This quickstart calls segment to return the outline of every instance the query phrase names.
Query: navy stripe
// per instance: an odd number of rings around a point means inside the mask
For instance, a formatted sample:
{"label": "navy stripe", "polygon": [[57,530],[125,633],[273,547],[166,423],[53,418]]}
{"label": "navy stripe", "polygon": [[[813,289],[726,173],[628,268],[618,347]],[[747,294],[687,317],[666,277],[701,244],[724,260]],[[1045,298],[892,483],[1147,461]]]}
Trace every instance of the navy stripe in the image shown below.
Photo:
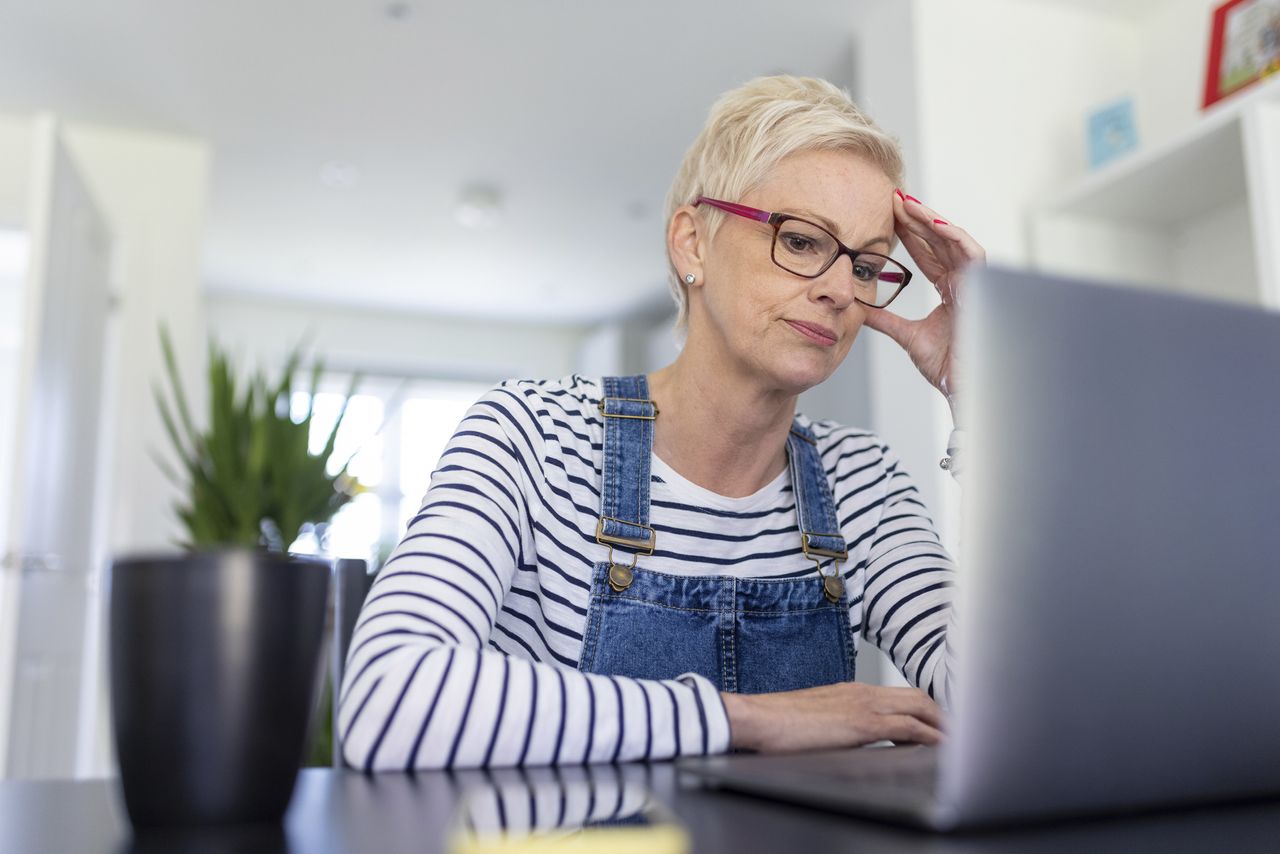
{"label": "navy stripe", "polygon": [[[403,645],[395,645],[377,653],[365,661],[358,673],[348,682],[345,693],[350,693],[373,664],[384,657],[403,648]],[[378,679],[374,681],[381,681],[381,675]]]}
{"label": "navy stripe", "polygon": [[[515,560],[515,550],[512,546],[509,539],[503,532],[497,522],[469,505],[448,501],[431,501],[423,506],[424,512],[440,507],[451,507],[465,512],[475,516],[494,529],[506,547],[514,563]],[[407,527],[411,528],[424,515],[420,513],[420,516],[411,521]]]}
{"label": "navy stripe", "polygon": [[484,640],[480,635],[475,626],[462,615],[457,609],[435,597],[413,591],[388,591],[377,596],[371,596],[366,601],[366,608],[374,602],[395,597],[408,597],[430,602],[450,612],[471,631],[476,640],[478,646],[483,646]]}
{"label": "navy stripe", "polygon": [[[412,570],[401,570],[389,573],[385,572],[379,573],[378,583],[387,578],[402,576],[414,576],[423,578],[433,583],[439,583],[455,589],[475,605],[482,615],[482,621],[487,621],[490,611],[466,589],[442,575]],[[386,591],[382,598],[406,591]],[[448,558],[439,558],[447,562],[453,562]]]}
{"label": "navy stripe", "polygon": [[445,664],[434,695],[428,707],[422,723],[411,748],[407,755],[406,771],[413,770],[416,766],[416,761],[419,750],[437,707],[439,700],[445,689],[454,660],[454,650],[449,647]]}
{"label": "navy stripe", "polygon": [[700,691],[696,683],[692,687],[694,697],[697,707],[701,732],[701,753],[705,756],[709,751],[709,743],[708,720],[702,699],[700,695]]}
{"label": "navy stripe", "polygon": [[377,689],[381,683],[383,677],[379,676],[372,684],[369,691],[357,708],[349,722],[342,740],[344,745],[349,743],[350,736],[361,714]]}
{"label": "navy stripe", "polygon": [[610,679],[615,691],[617,701],[618,715],[618,739],[612,756],[611,761],[616,763],[620,755],[625,735],[625,709],[621,689],[617,679]]}
{"label": "navy stripe", "polygon": [[501,728],[506,709],[506,701],[509,684],[510,668],[506,655],[499,658],[502,668],[502,685],[497,704],[497,717],[493,726],[492,734],[482,763],[482,767],[488,767],[491,762],[494,750]]}
{"label": "navy stripe", "polygon": [[590,677],[584,678],[588,696],[588,713],[587,736],[583,759],[583,764],[590,764],[591,754],[594,741],[594,734],[596,715],[596,704],[593,681]]}
{"label": "navy stripe", "polygon": [[350,650],[347,657],[348,661],[352,660],[362,648],[372,641],[385,637],[395,635],[407,635],[434,640],[440,644],[445,644],[445,640],[442,636],[429,632],[421,632],[410,629],[399,628],[386,630],[364,638],[359,644]]}
{"label": "navy stripe", "polygon": [[682,754],[681,749],[681,718],[679,706],[675,692],[672,689],[665,681],[659,684],[661,684],[671,699],[673,714],[674,744],[674,755],[678,756]]}
{"label": "navy stripe", "polygon": [[512,632],[504,625],[497,623],[495,628],[517,642],[525,651],[529,660],[537,662],[542,660],[528,644],[525,640]]}
{"label": "navy stripe", "polygon": [[549,600],[565,607],[584,618],[589,610],[572,602],[566,598],[544,587],[539,587],[535,593],[513,585],[510,592],[537,600],[540,604],[545,600]]}
{"label": "navy stripe", "polygon": [[896,577],[887,585],[881,590],[875,594],[868,604],[868,612],[874,610],[881,599],[900,583],[922,575],[940,571],[938,567],[933,566],[929,566]]}
{"label": "navy stripe", "polygon": [[[570,659],[556,652],[547,640],[537,623],[530,617],[504,604],[502,611],[532,628],[540,641],[547,651],[561,663],[572,667],[575,663]],[[568,629],[562,629],[564,633],[572,635],[577,642],[581,643],[582,639],[581,635]]]}
{"label": "navy stripe", "polygon": [[376,755],[384,740],[402,703],[405,696],[408,692],[419,669],[429,654],[429,652],[420,656],[404,682],[404,684],[384,722],[366,758],[364,769],[367,773],[372,770]]}
{"label": "navy stripe", "polygon": [[646,740],[642,758],[646,760],[650,758],[652,752],[653,726],[651,704],[648,692],[643,681],[635,682],[640,689],[644,701],[645,715],[645,734]]}
{"label": "navy stripe", "polygon": [[[531,700],[529,716],[524,740],[516,766],[524,766],[532,740],[532,736],[537,715],[538,700],[537,679],[537,667],[529,666],[528,670],[531,680],[530,688]],[[532,797],[532,787],[530,791]]]}
{"label": "navy stripe", "polygon": [[505,484],[481,470],[458,465],[446,465],[438,468],[435,472],[441,474],[456,471],[479,476],[491,484],[505,496],[513,506],[520,507],[526,506],[522,494],[517,490],[514,495]]}
{"label": "navy stripe", "polygon": [[676,502],[656,499],[651,499],[651,507],[659,507],[724,518],[743,519],[754,519],[768,516],[795,512],[795,506],[793,502],[786,505],[761,511],[737,512],[715,508],[703,507]]}
{"label": "navy stripe", "polygon": [[[881,627],[877,634],[877,644],[880,644],[884,631],[897,611],[913,600],[930,592],[949,587],[953,584],[950,580],[933,584],[912,592],[903,598],[898,600],[884,615],[881,619]],[[896,639],[889,647],[890,654],[902,637],[904,632],[915,622],[913,621],[903,628]]]}
{"label": "navy stripe", "polygon": [[567,720],[567,692],[562,671],[557,668],[552,668],[559,684],[560,704],[559,724],[552,756],[552,763],[556,765],[560,764],[561,753]]}
{"label": "navy stripe", "polygon": [[[928,650],[924,654],[921,659],[921,663],[917,670],[917,684],[919,684],[919,680],[923,672],[925,663],[929,661],[930,657],[937,651],[942,642],[946,639],[945,635],[938,638]],[[931,678],[928,688],[931,698],[933,695],[933,681]],[[950,677],[949,670],[946,675],[946,679],[949,683]]]}
{"label": "navy stripe", "polygon": [[[381,575],[389,564],[404,553],[399,551],[407,541],[421,539],[442,540],[455,543],[468,549],[483,563],[497,587],[492,587],[480,574],[467,565],[459,561],[451,561],[451,563],[479,580],[494,600],[496,609],[498,597],[502,593],[501,584],[497,570],[485,555],[468,542],[460,538],[434,531],[427,531],[407,535],[402,540],[396,551],[383,565]],[[442,557],[434,553],[426,553],[430,556]],[[434,518],[446,518],[433,514]]]}
{"label": "navy stripe", "polygon": [[924,665],[928,661],[929,655],[943,639],[942,634],[946,629],[945,625],[936,627],[925,635],[907,654],[903,660],[904,664],[910,661],[911,657],[932,638],[935,638],[933,645],[921,658],[916,669],[914,683],[919,685]]}
{"label": "navy stripe", "polygon": [[420,620],[436,627],[455,644],[460,642],[455,634],[445,626],[432,618],[417,612],[402,610],[386,610],[370,614],[364,613],[360,620],[360,624],[357,628],[357,633],[374,620],[382,617],[393,616],[404,616]]}
{"label": "navy stripe", "polygon": [[443,482],[433,486],[431,491],[438,492],[455,491],[478,496],[492,503],[500,512],[510,528],[512,539],[518,539],[519,533],[519,526],[515,519],[493,496],[474,486],[468,484]]}
{"label": "navy stripe", "polygon": [[892,658],[893,652],[897,645],[909,632],[914,626],[931,615],[945,610],[950,607],[949,603],[942,603],[919,613],[905,624],[887,651]]}
{"label": "navy stripe", "polygon": [[477,655],[477,661],[472,682],[470,686],[460,719],[459,726],[445,764],[445,768],[453,768],[461,742],[465,733],[470,711],[475,698],[476,690],[484,664],[484,655]]}

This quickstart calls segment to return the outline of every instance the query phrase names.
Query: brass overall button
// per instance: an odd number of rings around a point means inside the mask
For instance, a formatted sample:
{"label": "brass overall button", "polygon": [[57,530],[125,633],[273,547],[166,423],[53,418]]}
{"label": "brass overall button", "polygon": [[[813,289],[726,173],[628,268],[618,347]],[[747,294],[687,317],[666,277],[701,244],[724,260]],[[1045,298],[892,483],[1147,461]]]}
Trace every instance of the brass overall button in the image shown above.
{"label": "brass overall button", "polygon": [[620,593],[626,590],[631,584],[633,580],[633,573],[630,567],[615,564],[611,564],[608,573],[608,582],[611,588],[616,592]]}
{"label": "brass overall button", "polygon": [[824,595],[826,599],[834,604],[839,602],[843,598],[844,590],[844,584],[843,579],[837,571],[829,576],[824,576],[822,584]]}

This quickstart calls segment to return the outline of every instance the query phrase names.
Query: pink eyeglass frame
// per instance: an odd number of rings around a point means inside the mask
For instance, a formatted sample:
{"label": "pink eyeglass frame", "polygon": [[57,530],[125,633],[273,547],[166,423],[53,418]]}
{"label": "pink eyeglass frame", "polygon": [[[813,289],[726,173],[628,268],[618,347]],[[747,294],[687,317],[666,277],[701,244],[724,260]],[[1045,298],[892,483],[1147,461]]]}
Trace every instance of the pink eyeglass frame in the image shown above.
{"label": "pink eyeglass frame", "polygon": [[[912,273],[889,256],[874,252],[850,248],[841,242],[825,227],[794,215],[777,212],[770,212],[738,204],[699,196],[694,205],[706,204],[732,214],[771,225],[774,229],[774,241],[771,248],[771,260],[782,269],[799,277],[812,279],[822,275],[843,255],[847,255],[855,264],[859,255],[867,255],[887,260],[899,268],[900,272],[882,272],[879,276],[881,280],[897,286],[897,291],[882,304],[878,306],[856,297],[857,301],[865,305],[882,308],[887,307],[910,282]],[[773,255],[779,228],[786,220],[796,220],[817,228],[830,236],[839,249],[821,270],[812,275],[798,273],[780,264]]]}

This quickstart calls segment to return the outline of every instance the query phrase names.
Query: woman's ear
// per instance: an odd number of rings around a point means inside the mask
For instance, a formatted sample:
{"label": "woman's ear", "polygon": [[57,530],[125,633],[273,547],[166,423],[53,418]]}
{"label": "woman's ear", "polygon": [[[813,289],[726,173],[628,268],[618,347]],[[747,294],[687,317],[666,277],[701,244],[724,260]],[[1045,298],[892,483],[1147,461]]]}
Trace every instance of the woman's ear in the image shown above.
{"label": "woman's ear", "polygon": [[669,221],[667,234],[668,252],[678,277],[688,285],[687,276],[692,275],[696,278],[692,284],[697,285],[703,283],[703,222],[692,205],[684,205],[676,210]]}

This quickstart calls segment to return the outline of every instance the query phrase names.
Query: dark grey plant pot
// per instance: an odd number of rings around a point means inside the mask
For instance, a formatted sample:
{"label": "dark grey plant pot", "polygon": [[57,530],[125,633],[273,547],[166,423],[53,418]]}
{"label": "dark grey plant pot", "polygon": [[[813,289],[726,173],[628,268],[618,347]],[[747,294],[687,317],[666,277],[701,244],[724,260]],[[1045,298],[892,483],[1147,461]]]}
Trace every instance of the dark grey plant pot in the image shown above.
{"label": "dark grey plant pot", "polygon": [[302,756],[316,682],[329,587],[330,565],[324,561],[242,550],[115,560],[111,575],[111,699],[123,794],[131,821],[138,826],[252,823],[278,821],[287,809]]}

